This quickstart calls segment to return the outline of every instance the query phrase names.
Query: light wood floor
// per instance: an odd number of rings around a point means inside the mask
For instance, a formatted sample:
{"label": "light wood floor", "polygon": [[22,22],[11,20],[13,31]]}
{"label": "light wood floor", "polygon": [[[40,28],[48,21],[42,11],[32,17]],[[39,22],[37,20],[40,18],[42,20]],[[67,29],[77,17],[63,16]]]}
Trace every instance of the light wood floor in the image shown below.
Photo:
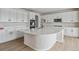
{"label": "light wood floor", "polygon": [[[66,37],[65,36],[64,41],[63,43],[56,42],[56,44],[48,51],[79,51],[79,38],[76,38]],[[23,39],[24,38],[19,38],[21,39],[18,39],[11,41],[1,44],[0,45],[0,51],[35,51],[29,47],[25,45],[24,46]]]}

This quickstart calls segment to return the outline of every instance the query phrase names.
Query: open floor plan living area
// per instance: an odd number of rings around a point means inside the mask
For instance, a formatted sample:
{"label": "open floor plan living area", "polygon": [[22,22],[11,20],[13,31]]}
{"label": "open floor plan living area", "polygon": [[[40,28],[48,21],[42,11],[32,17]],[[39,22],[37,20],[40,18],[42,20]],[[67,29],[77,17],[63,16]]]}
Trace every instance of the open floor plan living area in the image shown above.
{"label": "open floor plan living area", "polygon": [[0,51],[79,51],[79,8],[0,8]]}

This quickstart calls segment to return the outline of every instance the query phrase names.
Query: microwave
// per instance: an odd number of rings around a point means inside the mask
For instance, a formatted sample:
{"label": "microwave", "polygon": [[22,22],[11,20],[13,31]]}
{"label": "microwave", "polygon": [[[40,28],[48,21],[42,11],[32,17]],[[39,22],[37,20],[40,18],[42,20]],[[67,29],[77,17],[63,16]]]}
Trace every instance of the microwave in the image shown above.
{"label": "microwave", "polygon": [[54,19],[54,22],[62,22],[62,19],[60,18],[56,19]]}

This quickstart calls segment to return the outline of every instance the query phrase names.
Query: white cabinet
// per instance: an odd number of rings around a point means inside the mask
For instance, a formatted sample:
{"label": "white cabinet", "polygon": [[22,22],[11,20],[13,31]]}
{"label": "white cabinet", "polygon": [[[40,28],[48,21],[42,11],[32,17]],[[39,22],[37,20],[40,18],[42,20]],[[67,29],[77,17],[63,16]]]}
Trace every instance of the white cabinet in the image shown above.
{"label": "white cabinet", "polygon": [[8,42],[9,41],[14,40],[18,38],[23,37],[24,34],[22,32],[18,31],[4,31],[6,30],[0,32],[0,43]]}
{"label": "white cabinet", "polygon": [[16,39],[16,35],[15,31],[10,31],[9,33],[7,30],[6,34],[7,38],[9,41],[12,40]]}
{"label": "white cabinet", "polygon": [[16,22],[23,22],[23,14],[22,14],[18,12],[17,11],[16,18]]}
{"label": "white cabinet", "polygon": [[54,15],[52,16],[53,15],[49,16],[48,14],[47,21],[48,22],[53,22]]}
{"label": "white cabinet", "polygon": [[10,27],[5,28],[4,30],[0,30],[0,43],[9,42],[7,41],[15,40],[16,39],[24,36],[24,33],[20,31],[27,29],[26,27],[14,27],[16,28]]}
{"label": "white cabinet", "polygon": [[1,8],[0,11],[0,22],[28,22],[27,16],[28,18],[27,14],[28,16],[28,12],[22,9],[10,8]]}
{"label": "white cabinet", "polygon": [[65,22],[79,22],[78,17],[78,11],[74,11],[70,12],[66,12],[62,13],[62,21]]}
{"label": "white cabinet", "polygon": [[9,9],[8,16],[9,19],[7,20],[10,22],[16,22],[16,9]]}
{"label": "white cabinet", "polygon": [[9,10],[5,8],[6,9],[2,8],[0,10],[0,22],[8,22],[9,17],[8,19],[9,16],[8,15]]}
{"label": "white cabinet", "polygon": [[79,37],[79,28],[73,28],[73,37]]}
{"label": "white cabinet", "polygon": [[61,18],[62,19],[63,18],[62,13],[58,13],[54,14],[44,15],[41,17],[44,19],[48,22],[54,22],[54,19]]}
{"label": "white cabinet", "polygon": [[74,28],[76,27],[72,28],[74,27],[67,27],[66,29],[65,27],[64,34],[66,36],[75,37],[79,37],[79,28]]}
{"label": "white cabinet", "polygon": [[47,21],[45,22],[53,22],[53,19],[56,17],[53,15],[46,15],[41,17]]}
{"label": "white cabinet", "polygon": [[6,38],[2,35],[4,35],[4,31],[2,30],[0,30],[0,43],[4,42],[4,38]]}
{"label": "white cabinet", "polygon": [[[79,37],[79,28],[78,27],[76,28],[77,27],[72,27],[73,24],[75,25],[76,23],[74,22],[79,22],[79,11],[69,11],[71,12],[66,12],[53,14],[45,15],[42,16],[43,19],[46,19],[47,22],[54,22],[51,20],[54,20],[56,18],[61,18],[62,20],[62,24],[61,22],[62,25],[60,26],[68,24],[66,23],[63,22],[69,22],[68,25],[69,23],[72,24],[72,25],[69,26],[64,28],[64,35],[67,36],[75,37]],[[53,23],[51,24],[56,24],[58,27],[59,23]],[[71,27],[70,28],[70,26],[71,26]]]}
{"label": "white cabinet", "polygon": [[14,40],[16,37],[16,33],[13,31],[4,31],[6,30],[0,32],[0,43],[6,42],[12,40]]}
{"label": "white cabinet", "polygon": [[74,36],[72,35],[73,33],[73,29],[69,27],[70,28],[65,28],[64,31],[64,35],[67,36]]}
{"label": "white cabinet", "polygon": [[16,38],[19,38],[24,36],[24,33],[20,31],[16,31]]}
{"label": "white cabinet", "polygon": [[16,22],[16,10],[15,9],[5,8],[1,8],[0,11],[0,22]]}
{"label": "white cabinet", "polygon": [[15,22],[16,18],[16,14],[15,9],[5,8],[1,8],[0,11],[0,22]]}
{"label": "white cabinet", "polygon": [[28,22],[28,14],[25,14],[24,12],[23,16],[24,22]]}
{"label": "white cabinet", "polygon": [[70,12],[66,12],[53,14],[45,15],[42,16],[44,20],[45,19],[49,22],[50,21],[51,22],[56,18],[61,18],[62,20],[62,22],[79,22],[79,18],[78,15],[79,17],[79,12],[77,11],[72,11]]}
{"label": "white cabinet", "polygon": [[16,22],[28,22],[28,12],[23,10],[18,9],[15,11],[19,11],[17,12],[16,13]]}

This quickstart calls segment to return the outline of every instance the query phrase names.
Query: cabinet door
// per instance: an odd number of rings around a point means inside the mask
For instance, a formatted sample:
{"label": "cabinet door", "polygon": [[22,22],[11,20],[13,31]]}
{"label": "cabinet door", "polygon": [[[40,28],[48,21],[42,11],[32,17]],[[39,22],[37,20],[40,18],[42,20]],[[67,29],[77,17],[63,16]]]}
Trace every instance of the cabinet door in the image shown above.
{"label": "cabinet door", "polygon": [[19,38],[24,36],[24,33],[19,31],[16,31],[16,37]]}
{"label": "cabinet door", "polygon": [[16,20],[17,22],[21,22],[23,20],[21,19],[22,17],[21,13],[17,12],[16,16]]}
{"label": "cabinet door", "polygon": [[78,14],[77,13],[79,12],[75,11],[71,11],[73,12],[66,12],[62,13],[62,16],[63,20],[62,18],[63,22],[77,22],[78,20]]}
{"label": "cabinet door", "polygon": [[19,14],[20,16],[19,12],[16,12],[16,22],[19,22],[19,16],[20,18]]}
{"label": "cabinet door", "polygon": [[64,35],[67,36],[68,36],[69,30],[68,32],[69,29],[68,28],[64,28]]}
{"label": "cabinet door", "polygon": [[16,22],[16,9],[10,9],[9,14],[10,14],[9,17],[10,15],[9,19],[12,21],[10,22]]}
{"label": "cabinet door", "polygon": [[65,28],[64,33],[65,36],[73,36],[73,29],[71,28]]}
{"label": "cabinet door", "polygon": [[8,18],[9,20],[8,16],[8,12],[9,12],[7,8],[1,8],[0,13],[0,22],[8,22]]}
{"label": "cabinet door", "polygon": [[6,42],[12,40],[14,40],[16,37],[15,33],[13,32],[4,31],[0,33],[0,43]]}
{"label": "cabinet door", "polygon": [[63,16],[62,15],[63,22],[72,22],[72,14],[70,12],[66,12],[62,14]]}
{"label": "cabinet door", "polygon": [[0,31],[0,43],[2,43],[6,41],[6,36],[4,31]]}
{"label": "cabinet door", "polygon": [[53,22],[54,16],[50,15],[44,15],[46,16],[41,17],[47,21],[45,22]]}
{"label": "cabinet door", "polygon": [[22,13],[20,13],[20,17],[19,21],[22,22],[24,22],[24,14]]}
{"label": "cabinet door", "polygon": [[24,13],[23,16],[24,22],[28,22],[27,14]]}
{"label": "cabinet door", "polygon": [[5,35],[7,39],[5,40],[8,41],[16,39],[16,35],[15,31],[7,31]]}
{"label": "cabinet door", "polygon": [[73,28],[73,37],[79,37],[79,28]]}
{"label": "cabinet door", "polygon": [[1,8],[0,13],[1,11],[0,16],[0,22],[16,22],[16,10],[15,9],[7,8]]}

